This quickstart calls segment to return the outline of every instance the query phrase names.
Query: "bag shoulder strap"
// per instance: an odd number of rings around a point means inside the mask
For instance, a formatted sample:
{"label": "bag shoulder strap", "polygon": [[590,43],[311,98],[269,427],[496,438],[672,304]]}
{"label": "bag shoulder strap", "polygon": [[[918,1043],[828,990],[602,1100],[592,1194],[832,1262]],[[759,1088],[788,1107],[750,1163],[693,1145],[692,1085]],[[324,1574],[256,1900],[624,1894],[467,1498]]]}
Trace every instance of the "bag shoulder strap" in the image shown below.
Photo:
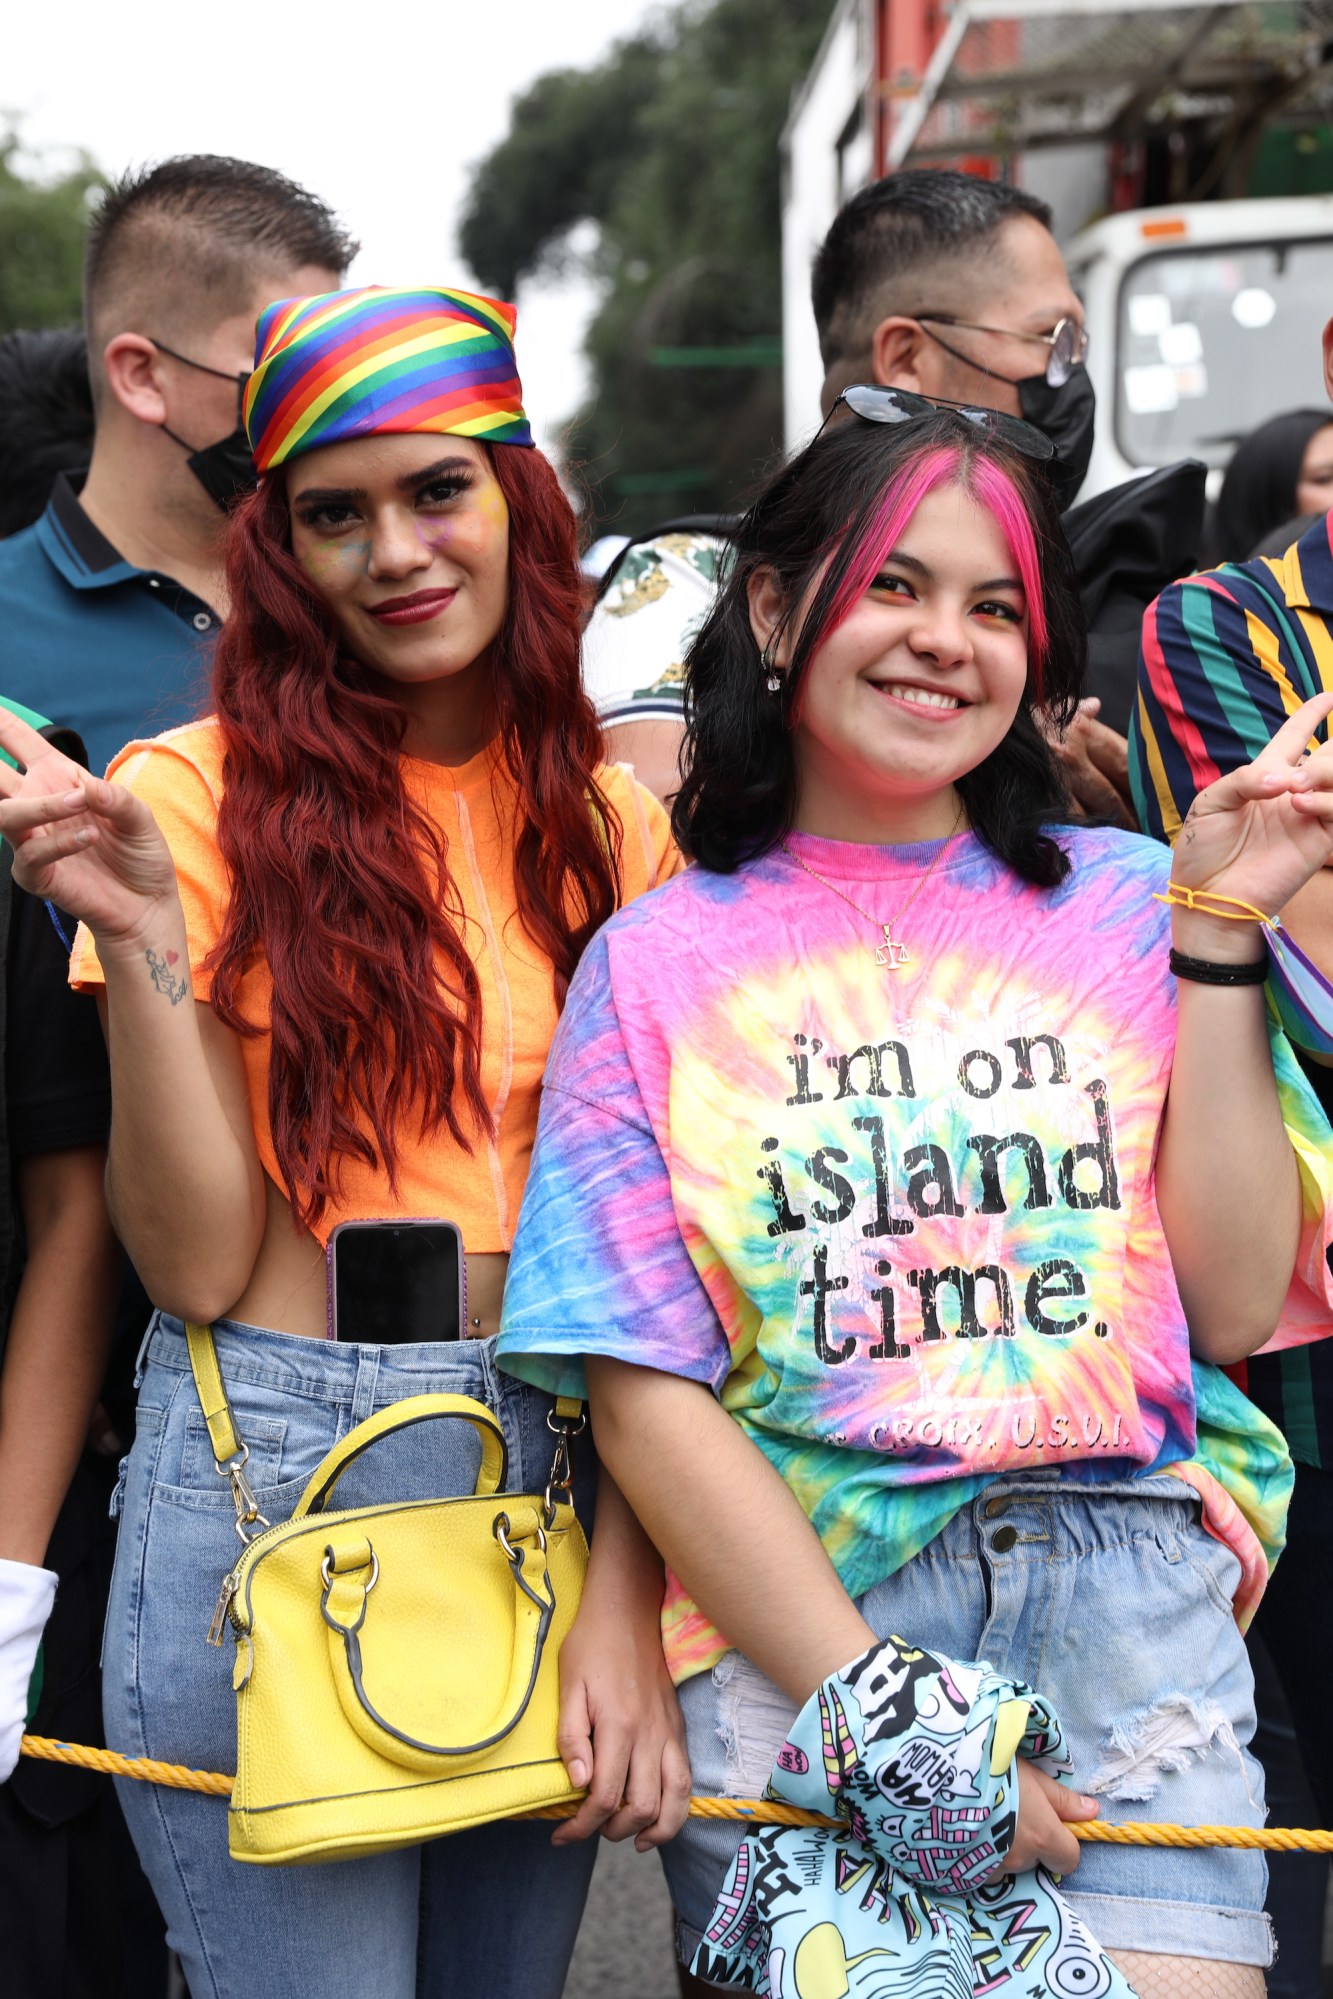
{"label": "bag shoulder strap", "polygon": [[[213,1454],[219,1469],[229,1472],[246,1461],[249,1453],[236,1425],[222,1377],[211,1326],[186,1321],[187,1344],[191,1367]],[[504,1443],[499,1427],[486,1409],[467,1398],[435,1397],[433,1415],[458,1414],[473,1422],[482,1436],[486,1473],[495,1472],[489,1457],[499,1451],[499,1468],[489,1489],[496,1490],[504,1481]],[[584,1413],[580,1397],[558,1397],[555,1406],[556,1424],[570,1427],[565,1436],[557,1428],[557,1465],[553,1472],[553,1482],[560,1483],[561,1448],[567,1450],[567,1437],[583,1427]],[[402,1418],[391,1407],[358,1430],[358,1451],[401,1424]],[[486,1436],[487,1427],[495,1432],[493,1437]]]}
{"label": "bag shoulder strap", "polygon": [[240,1456],[244,1447],[236,1427],[222,1377],[211,1326],[186,1321],[186,1333],[189,1358],[202,1411],[204,1415],[214,1457],[220,1467]]}
{"label": "bag shoulder strap", "polygon": [[[246,1545],[271,1524],[263,1514],[244,1470],[250,1453],[237,1428],[225,1390],[211,1326],[186,1321],[187,1346],[197,1392],[205,1419],[218,1472],[228,1479],[235,1511],[237,1536]],[[220,1643],[221,1618],[225,1605],[226,1582],[210,1631],[210,1643]]]}
{"label": "bag shoulder strap", "polygon": [[[191,1369],[218,1471],[228,1479],[236,1515],[235,1531],[246,1547],[271,1524],[260,1508],[245,1471],[250,1451],[239,1433],[222,1377],[211,1326],[187,1321],[185,1327]],[[412,1399],[379,1413],[336,1447],[308,1484],[297,1512],[318,1511],[345,1466],[363,1448],[402,1424],[404,1413],[461,1416],[475,1424],[483,1447],[477,1492],[495,1492],[505,1480],[506,1454],[502,1430],[486,1407],[463,1397],[440,1396]],[[560,1397],[551,1425],[556,1437],[555,1454],[541,1510],[543,1525],[553,1526],[559,1497],[567,1497],[572,1481],[568,1441],[584,1424],[581,1400]],[[234,1572],[225,1576],[209,1632],[209,1643],[220,1644],[227,1609],[237,1590]]]}

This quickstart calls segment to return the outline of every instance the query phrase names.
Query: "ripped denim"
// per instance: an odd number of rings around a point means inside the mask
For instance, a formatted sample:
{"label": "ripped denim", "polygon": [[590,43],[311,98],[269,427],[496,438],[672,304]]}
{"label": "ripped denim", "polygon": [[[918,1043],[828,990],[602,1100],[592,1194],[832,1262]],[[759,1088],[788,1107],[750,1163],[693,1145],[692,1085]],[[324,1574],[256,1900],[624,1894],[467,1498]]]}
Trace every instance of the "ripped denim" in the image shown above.
{"label": "ripped denim", "polygon": [[[1164,1476],[1092,1487],[1037,1472],[997,1480],[904,1569],[861,1599],[860,1608],[877,1635],[897,1634],[960,1659],[982,1659],[1045,1693],[1059,1711],[1074,1761],[1073,1784],[1098,1798],[1106,1819],[1263,1824],[1263,1773],[1246,1748],[1254,1727],[1252,1675],[1231,1608],[1237,1559],[1202,1529],[1197,1498],[1183,1482]],[[1264,1966],[1272,1958],[1261,1853],[1089,1846],[1060,1891],[1103,1946]],[[724,1796],[760,1796],[796,1709],[744,1656],[733,1652],[681,1688],[696,1792]],[[688,1961],[710,1916],[743,1834],[742,1824],[694,1819],[662,1855],[680,1923],[679,1947]]]}

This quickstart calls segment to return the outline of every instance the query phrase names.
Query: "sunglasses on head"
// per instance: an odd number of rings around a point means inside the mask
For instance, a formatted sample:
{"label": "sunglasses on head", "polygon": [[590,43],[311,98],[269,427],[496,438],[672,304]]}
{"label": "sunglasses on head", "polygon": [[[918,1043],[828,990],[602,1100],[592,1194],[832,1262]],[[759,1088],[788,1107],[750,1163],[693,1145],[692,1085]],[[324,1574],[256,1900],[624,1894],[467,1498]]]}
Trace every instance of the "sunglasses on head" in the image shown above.
{"label": "sunglasses on head", "polygon": [[963,405],[902,389],[875,384],[851,384],[840,393],[820,430],[827,426],[841,404],[865,421],[894,425],[910,423],[943,412],[964,423],[1002,439],[1027,458],[1046,463],[1054,457],[1057,449],[1052,440],[1036,427],[1016,417],[981,406]]}

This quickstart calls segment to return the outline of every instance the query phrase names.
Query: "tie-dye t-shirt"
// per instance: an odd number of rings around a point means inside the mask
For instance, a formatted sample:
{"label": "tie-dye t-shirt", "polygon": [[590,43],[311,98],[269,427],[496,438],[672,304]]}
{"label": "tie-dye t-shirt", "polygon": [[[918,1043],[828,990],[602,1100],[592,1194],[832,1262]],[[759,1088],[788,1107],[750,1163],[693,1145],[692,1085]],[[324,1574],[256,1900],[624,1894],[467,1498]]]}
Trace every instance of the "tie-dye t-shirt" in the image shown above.
{"label": "tie-dye t-shirt", "polygon": [[[538,1137],[508,1277],[499,1357],[507,1369],[560,1393],[582,1393],[582,1355],[607,1354],[707,1383],[794,1490],[853,1595],[893,1574],[997,1473],[1059,1465],[1063,1478],[1088,1480],[1177,1467],[1201,1491],[1207,1522],[1241,1557],[1241,1608],[1252,1607],[1280,1536],[1291,1472],[1281,1437],[1214,1368],[1191,1368],[1188,1333],[1154,1197],[1153,1164],[1176,1037],[1167,909],[1153,900],[1171,866],[1160,845],[1117,831],[1061,830],[1073,871],[1054,891],[1023,884],[969,834],[950,846],[870,847],[803,836],[727,877],[695,868],[615,917],[589,949],[572,986],[546,1071]],[[679,1679],[717,1658],[723,1641],[671,1581],[663,1620],[669,1658]],[[1325,1190],[1309,1182],[1300,1281],[1327,1288]],[[938,865],[893,932],[906,963],[877,964],[878,926],[895,918],[935,857]],[[1324,1131],[1317,1104],[1287,1053],[1281,1082]],[[796,863],[794,854],[869,914],[863,915]]]}

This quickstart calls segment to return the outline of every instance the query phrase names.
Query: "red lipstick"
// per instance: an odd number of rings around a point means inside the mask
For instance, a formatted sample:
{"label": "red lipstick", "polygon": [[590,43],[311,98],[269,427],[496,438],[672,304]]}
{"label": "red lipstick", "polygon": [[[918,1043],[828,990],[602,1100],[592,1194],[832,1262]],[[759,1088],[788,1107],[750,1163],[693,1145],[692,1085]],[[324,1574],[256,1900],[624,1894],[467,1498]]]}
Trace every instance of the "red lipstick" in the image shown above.
{"label": "red lipstick", "polygon": [[381,622],[393,626],[403,626],[426,622],[440,614],[454,599],[457,594],[455,589],[434,589],[386,600],[369,608],[371,615]]}

